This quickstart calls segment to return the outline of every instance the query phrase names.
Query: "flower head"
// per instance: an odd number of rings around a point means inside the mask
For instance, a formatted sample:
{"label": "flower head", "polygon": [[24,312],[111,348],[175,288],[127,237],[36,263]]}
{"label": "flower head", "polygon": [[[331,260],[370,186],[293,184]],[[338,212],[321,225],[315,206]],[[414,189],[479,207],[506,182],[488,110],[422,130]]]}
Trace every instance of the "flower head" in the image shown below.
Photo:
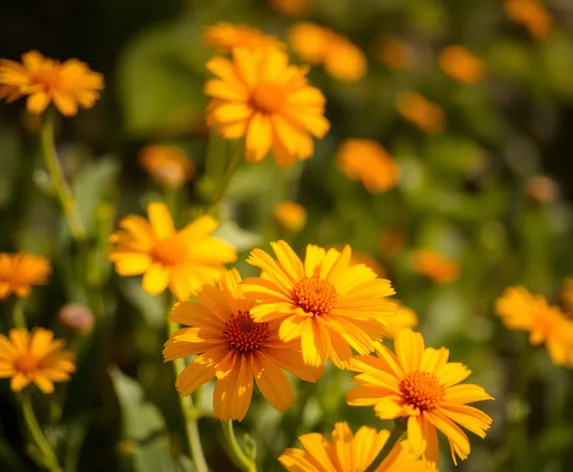
{"label": "flower head", "polygon": [[419,273],[427,277],[440,284],[447,284],[453,282],[460,277],[461,269],[458,263],[454,260],[440,253],[430,250],[416,250],[412,256],[412,260],[415,270]]}
{"label": "flower head", "polygon": [[255,50],[265,48],[271,48],[284,49],[285,45],[280,41],[273,37],[265,34],[261,31],[255,28],[243,25],[237,25],[225,22],[221,22],[206,28],[204,32],[203,37],[205,44],[214,47],[220,53],[225,53],[229,52],[234,48],[243,48],[251,50]]}
{"label": "flower head", "polygon": [[359,372],[352,381],[358,385],[347,392],[348,405],[361,406],[373,405],[377,416],[383,419],[407,418],[407,434],[409,443],[414,454],[423,454],[426,459],[437,464],[439,459],[438,441],[436,428],[446,435],[450,444],[452,458],[455,464],[457,456],[465,460],[470,452],[469,440],[458,424],[483,438],[493,420],[479,409],[466,405],[473,402],[493,399],[483,388],[472,384],[457,385],[469,376],[471,371],[459,363],[448,363],[449,349],[425,348],[421,334],[405,329],[398,332],[395,338],[395,354],[385,346],[377,343],[377,356],[356,356],[351,363],[351,370]]}
{"label": "flower head", "polygon": [[304,380],[316,381],[322,370],[304,365],[301,354],[291,343],[284,343],[279,339],[277,322],[254,323],[250,313],[254,304],[239,294],[237,287],[241,280],[239,273],[235,269],[224,273],[217,287],[205,285],[197,292],[197,302],[181,302],[174,307],[170,320],[189,326],[176,332],[166,344],[163,352],[165,360],[169,361],[191,355],[198,355],[180,374],[175,385],[182,397],[190,394],[213,377],[217,377],[213,399],[214,415],[224,421],[231,419],[242,420],[250,406],[254,381],[263,395],[277,410],[282,411],[293,405],[293,392],[287,379],[281,368]]}
{"label": "flower head", "polygon": [[274,211],[274,216],[277,221],[282,227],[291,232],[296,233],[300,231],[305,226],[307,217],[306,211],[304,207],[297,203],[288,201],[284,201],[276,204]]}
{"label": "flower head", "polygon": [[495,303],[495,313],[500,316],[504,325],[509,329],[529,332],[529,340],[532,345],[545,344],[551,358],[555,364],[573,367],[573,322],[564,315],[558,307],[550,306],[543,296],[535,296],[523,287],[509,287]]}
{"label": "flower head", "polygon": [[553,18],[539,0],[504,0],[504,7],[509,18],[513,21],[526,27],[532,37],[538,40],[546,39],[553,27]]}
{"label": "flower head", "polygon": [[329,122],[323,117],[325,101],[323,94],[317,89],[308,85],[304,69],[289,64],[287,55],[283,52],[275,49],[253,50],[238,48],[232,51],[232,60],[221,57],[214,58],[207,63],[207,68],[219,78],[207,81],[204,92],[213,98],[207,109],[208,124],[217,128],[224,138],[231,140],[246,136],[246,160],[253,162],[261,161],[272,149],[276,162],[283,167],[293,166],[295,159],[308,159],[313,155],[314,147],[311,135],[322,138],[329,129]]}
{"label": "flower head", "polygon": [[352,354],[351,346],[360,353],[368,353],[374,349],[374,341],[379,340],[385,329],[385,321],[396,309],[394,303],[387,298],[395,293],[388,280],[377,278],[373,271],[362,264],[350,265],[351,250],[348,245],[340,252],[335,249],[328,250],[308,244],[304,262],[302,262],[286,242],[270,243],[278,260],[276,260],[260,249],[253,250],[247,262],[263,270],[261,277],[247,278],[239,289],[249,298],[257,303],[250,312],[255,322],[281,321],[279,335],[285,342],[300,338],[304,363],[316,366],[322,366],[329,358],[339,367],[346,368]]}
{"label": "flower head", "polygon": [[195,171],[194,163],[189,159],[183,149],[177,146],[165,145],[148,145],[141,150],[139,154],[139,160],[140,164],[150,175],[159,184],[166,187],[178,187],[192,178]]}
{"label": "flower head", "polygon": [[292,16],[299,15],[303,13],[308,9],[309,5],[309,0],[269,0],[269,4],[276,10],[286,15]]}
{"label": "flower head", "polygon": [[40,256],[30,254],[23,252],[15,254],[0,253],[0,300],[8,298],[12,293],[20,298],[27,298],[31,294],[31,285],[42,285],[46,284],[52,269],[48,260]]}
{"label": "flower head", "polygon": [[410,67],[414,60],[414,56],[412,48],[406,43],[398,38],[388,37],[381,37],[376,44],[376,53],[379,59],[390,68],[397,69],[406,69]]}
{"label": "flower head", "polygon": [[389,338],[394,339],[398,332],[404,329],[410,329],[416,327],[418,324],[418,318],[416,314],[412,309],[402,305],[400,305],[396,313],[387,323],[386,332],[385,330],[384,336]]}
{"label": "flower head", "polygon": [[354,138],[345,140],[340,147],[337,154],[337,159],[339,167],[349,179],[361,181],[365,188],[372,193],[381,193],[387,191],[392,188],[397,184],[399,175],[399,168],[396,162],[377,141],[366,139],[358,139]]}
{"label": "flower head", "polygon": [[460,46],[449,46],[442,50],[439,57],[439,61],[442,68],[447,74],[455,80],[462,83],[469,84],[477,82],[483,78],[485,74],[485,68],[483,63],[466,49]]}
{"label": "flower head", "polygon": [[25,329],[11,329],[8,337],[0,334],[0,378],[11,378],[11,390],[20,391],[32,382],[43,392],[47,394],[54,392],[54,382],[69,381],[69,374],[75,371],[72,353],[61,348],[65,345],[63,340],[53,340],[53,332],[40,328],[36,328],[31,332]]}
{"label": "flower head", "polygon": [[72,116],[77,114],[78,106],[85,109],[91,108],[99,97],[99,91],[104,88],[102,75],[90,70],[86,64],[76,59],[69,59],[62,63],[45,57],[37,51],[32,51],[22,55],[22,64],[4,59],[0,60],[0,99],[5,97],[8,103],[29,94],[27,109],[32,114],[42,114],[52,101],[62,114],[66,116]]}
{"label": "flower head", "polygon": [[[303,434],[299,439],[305,450],[291,448],[285,450],[278,460],[289,472],[365,472],[374,461],[384,446],[390,435],[389,431],[385,430],[378,431],[363,425],[354,436],[347,422],[340,422],[335,424],[332,434],[332,442],[328,441],[324,436],[318,433]],[[402,441],[395,446],[381,464],[373,472],[436,472],[432,467],[428,467],[425,462],[411,452],[407,441]]]}
{"label": "flower head", "polygon": [[427,99],[417,92],[403,91],[398,94],[396,101],[396,105],[399,112],[403,117],[423,131],[429,134],[434,134],[441,133],[445,126],[445,114],[442,108]]}
{"label": "flower head", "polygon": [[114,245],[109,255],[110,260],[114,262],[117,273],[122,276],[131,276],[143,274],[143,288],[148,294],[156,295],[162,292],[168,287],[179,300],[186,300],[191,293],[205,283],[214,283],[224,270],[224,264],[236,261],[236,250],[224,241],[211,235],[219,224],[210,216],[199,217],[180,231],[176,231],[170,213],[163,203],[153,203],[148,206],[149,221],[137,215],[130,215],[122,219],[119,224],[121,229],[113,233],[110,240]]}
{"label": "flower head", "polygon": [[364,53],[346,37],[338,34],[332,30],[309,22],[302,22],[293,26],[289,33],[289,41],[294,51],[306,62],[313,65],[324,65],[327,72],[336,79],[347,82],[353,82],[359,80],[366,74],[367,64]]}

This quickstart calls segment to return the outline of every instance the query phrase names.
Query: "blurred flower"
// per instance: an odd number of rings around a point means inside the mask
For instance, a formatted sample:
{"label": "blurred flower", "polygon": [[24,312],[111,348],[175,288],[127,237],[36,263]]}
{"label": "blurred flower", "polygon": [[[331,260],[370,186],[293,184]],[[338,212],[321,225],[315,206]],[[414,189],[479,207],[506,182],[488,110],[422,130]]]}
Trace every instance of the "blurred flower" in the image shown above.
{"label": "blurred flower", "polygon": [[217,380],[213,396],[214,415],[223,422],[230,419],[243,420],[251,400],[254,378],[262,394],[277,410],[282,411],[293,405],[293,393],[287,378],[281,369],[285,369],[301,379],[315,382],[323,370],[304,365],[300,351],[293,347],[294,343],[284,343],[279,339],[277,321],[255,323],[249,312],[254,304],[239,294],[237,287],[241,280],[238,270],[231,270],[224,273],[217,287],[205,285],[197,294],[197,302],[182,302],[175,305],[169,320],[192,327],[179,330],[167,342],[163,351],[165,362],[192,355],[198,355],[180,374],[175,385],[182,396],[188,395],[215,376]]}
{"label": "blurred flower", "polygon": [[453,462],[457,464],[456,456],[466,460],[470,452],[470,443],[465,433],[458,427],[456,422],[483,439],[493,420],[479,409],[466,405],[473,402],[493,399],[481,386],[470,384],[457,385],[469,376],[471,371],[459,363],[448,363],[449,350],[443,347],[439,349],[425,348],[422,335],[406,329],[397,333],[394,343],[396,354],[380,343],[376,344],[377,356],[354,356],[349,369],[360,373],[351,380],[359,385],[346,392],[348,405],[361,406],[373,405],[377,416],[383,419],[407,418],[407,435],[410,446],[414,454],[423,455],[428,460],[437,464],[439,460],[439,449],[436,428],[445,434],[450,444]]}
{"label": "blurred flower", "polygon": [[501,317],[503,323],[508,329],[529,332],[529,342],[533,345],[545,344],[551,358],[555,364],[573,367],[573,321],[566,318],[557,306],[549,306],[544,296],[534,296],[525,287],[509,287],[501,297],[496,300],[494,309],[496,314]]}
{"label": "blurred flower", "polygon": [[404,329],[410,329],[416,327],[418,324],[418,318],[414,311],[407,307],[400,305],[395,315],[387,320],[386,324],[386,328],[384,336],[389,338],[394,339],[398,332]]}
{"label": "blurred flower", "polygon": [[309,4],[309,0],[269,0],[269,4],[276,10],[284,14],[293,16],[303,14],[308,8]]}
{"label": "blurred flower", "polygon": [[573,312],[573,277],[567,277],[563,282],[561,292],[561,300],[567,312]]}
{"label": "blurred flower", "polygon": [[379,193],[387,191],[392,188],[397,184],[399,175],[399,168],[396,162],[378,142],[370,139],[362,139],[352,138],[344,141],[339,148],[337,155],[337,162],[342,171],[349,179],[361,181],[366,189],[372,193]]}
{"label": "blurred flower", "polygon": [[531,36],[538,40],[545,39],[551,31],[553,26],[553,19],[551,15],[541,3],[537,0],[504,0],[504,6],[508,17],[513,21],[522,25],[527,28]]}
{"label": "blurred flower", "polygon": [[375,273],[363,265],[350,265],[351,250],[348,245],[340,252],[334,249],[327,250],[313,245],[307,245],[306,257],[303,263],[285,241],[271,243],[278,262],[261,249],[252,250],[247,262],[263,270],[261,277],[246,278],[239,290],[257,304],[250,312],[256,322],[281,320],[280,337],[286,342],[300,338],[304,363],[320,367],[330,358],[337,367],[346,368],[352,355],[351,347],[364,354],[374,350],[374,341],[380,339],[385,327],[385,319],[395,313],[395,304],[387,298],[395,293],[388,280],[377,278]]}
{"label": "blurred flower", "polygon": [[445,122],[446,118],[443,109],[436,104],[430,101],[417,92],[408,91],[404,91],[399,93],[396,99],[396,105],[399,112],[404,118],[428,134],[432,134],[441,133],[445,126]]}
{"label": "blurred flower", "polygon": [[403,230],[399,228],[393,228],[383,232],[380,236],[379,241],[379,248],[381,253],[383,257],[391,259],[395,256],[404,248],[406,240],[405,234]]}
{"label": "blurred flower", "polygon": [[443,49],[440,54],[439,59],[440,64],[445,73],[455,80],[462,83],[469,84],[477,82],[483,78],[485,74],[485,66],[480,60],[466,49],[460,46],[450,46]]}
{"label": "blurred flower", "polygon": [[54,382],[60,382],[69,380],[69,374],[75,371],[72,352],[61,349],[65,343],[62,339],[54,340],[52,332],[41,328],[36,328],[31,332],[25,329],[10,329],[9,338],[0,334],[0,378],[11,378],[11,390],[18,392],[33,382],[43,393],[48,394],[54,391]]}
{"label": "blurred flower", "polygon": [[459,278],[461,271],[459,264],[451,258],[437,252],[430,250],[416,250],[411,258],[415,269],[418,273],[427,277],[440,284],[447,284],[452,282]]}
{"label": "blurred flower", "polygon": [[543,204],[548,204],[556,201],[558,194],[558,187],[556,182],[552,179],[548,177],[540,175],[536,175],[528,179],[526,186],[526,190],[528,197],[537,202]]}
{"label": "blurred flower", "polygon": [[[365,472],[374,461],[384,446],[390,436],[390,432],[386,430],[377,431],[363,425],[354,436],[347,422],[337,422],[332,433],[332,443],[319,433],[312,433],[303,435],[298,438],[305,450],[290,448],[285,450],[278,460],[289,472]],[[435,470],[427,467],[426,463],[412,453],[406,440],[396,444],[383,462],[373,472],[423,472]]]}
{"label": "blurred flower", "polygon": [[347,38],[336,33],[332,30],[309,22],[302,22],[294,25],[289,32],[289,41],[294,51],[300,56],[302,60],[312,65],[318,65],[323,64],[327,72],[333,77],[342,81],[352,82],[360,79],[366,74],[367,64],[364,53]]}
{"label": "blurred flower", "polygon": [[88,307],[77,303],[69,303],[60,308],[58,320],[60,325],[65,328],[76,334],[83,335],[89,334],[92,330],[94,323],[94,318],[92,313]]}
{"label": "blurred flower", "polygon": [[295,159],[308,159],[314,154],[314,145],[310,134],[320,138],[324,137],[330,126],[324,115],[325,96],[317,89],[308,85],[306,77],[306,70],[289,64],[287,55],[281,51],[271,49],[252,51],[245,49],[233,49],[232,60],[217,56],[207,63],[207,68],[219,78],[207,81],[205,88],[206,95],[213,97],[207,109],[208,124],[217,128],[225,139],[237,139],[246,135],[246,160],[253,162],[261,161],[272,148],[276,162],[283,167],[293,166]]}
{"label": "blurred flower", "polygon": [[166,187],[178,187],[193,177],[195,170],[194,164],[187,156],[184,150],[177,146],[165,145],[147,145],[139,152],[139,163],[150,175],[157,183]]}
{"label": "blurred flower", "polygon": [[119,222],[120,229],[111,235],[110,240],[114,245],[109,255],[110,260],[115,263],[115,269],[120,276],[131,276],[143,274],[143,290],[152,295],[156,295],[162,292],[168,287],[179,300],[186,300],[192,292],[204,284],[215,282],[224,269],[224,264],[236,261],[236,250],[223,240],[210,236],[219,225],[211,216],[202,216],[193,221],[180,231],[176,231],[169,211],[163,203],[150,203],[148,207],[149,222],[137,215],[128,215]]}
{"label": "blurred flower", "polygon": [[49,261],[43,257],[22,252],[16,254],[0,253],[0,300],[8,298],[12,293],[19,298],[27,298],[31,294],[31,285],[43,285],[47,284],[49,275],[51,274],[52,269]]}
{"label": "blurred flower", "polygon": [[397,38],[389,37],[383,37],[378,39],[375,45],[375,54],[384,64],[393,69],[406,69],[412,66],[414,59],[413,49],[405,42]]}
{"label": "blurred flower", "polygon": [[351,255],[350,264],[353,265],[362,264],[371,269],[375,272],[378,277],[386,277],[386,271],[374,256],[365,252],[353,250]]}
{"label": "blurred flower", "polygon": [[10,60],[0,59],[0,99],[5,98],[7,102],[11,102],[28,94],[27,108],[30,113],[41,115],[52,101],[62,114],[66,116],[76,115],[78,106],[85,109],[91,108],[99,97],[99,90],[104,89],[103,78],[101,74],[91,71],[86,64],[76,59],[69,59],[62,63],[45,57],[37,51],[32,51],[22,55],[22,64]]}
{"label": "blurred flower", "polygon": [[284,49],[285,45],[274,37],[265,34],[257,28],[246,26],[222,22],[206,28],[204,32],[203,37],[205,44],[214,47],[220,53],[230,52],[234,48],[245,48],[253,51],[262,48],[273,48]]}
{"label": "blurred flower", "polygon": [[281,226],[290,232],[295,233],[299,232],[304,227],[306,223],[307,216],[305,208],[301,205],[297,203],[288,201],[284,201],[279,203],[275,206],[274,213],[275,218]]}

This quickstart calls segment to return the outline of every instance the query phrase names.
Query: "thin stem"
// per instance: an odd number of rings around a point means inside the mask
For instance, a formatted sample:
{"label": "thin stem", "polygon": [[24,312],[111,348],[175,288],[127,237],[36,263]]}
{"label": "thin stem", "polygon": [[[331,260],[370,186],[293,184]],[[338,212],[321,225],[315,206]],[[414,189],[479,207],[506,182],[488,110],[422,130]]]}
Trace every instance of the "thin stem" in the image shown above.
{"label": "thin stem", "polygon": [[23,312],[21,300],[17,300],[14,304],[13,309],[13,323],[15,328],[20,329],[26,329],[26,324]]}
{"label": "thin stem", "polygon": [[231,458],[234,464],[243,472],[258,472],[254,461],[246,455],[235,437],[233,426],[233,421],[230,420],[226,422],[221,422],[224,435],[228,445]]}
{"label": "thin stem", "polygon": [[243,155],[243,143],[239,142],[229,161],[228,166],[223,177],[219,183],[214,193],[213,198],[211,205],[211,209],[215,210],[220,202],[223,198],[228,188],[230,182],[234,174]]}
{"label": "thin stem", "polygon": [[371,466],[367,470],[367,472],[373,472],[377,470],[388,456],[394,447],[400,439],[406,430],[406,422],[401,418],[397,418],[394,422],[390,435],[387,440],[379,454],[377,463],[373,462]]}
{"label": "thin stem", "polygon": [[87,234],[79,215],[76,204],[71,191],[63,175],[62,169],[55,150],[53,114],[48,114],[45,119],[41,132],[42,153],[55,190],[66,220],[73,237],[79,243],[85,242]]}
{"label": "thin stem", "polygon": [[21,402],[24,418],[27,426],[35,443],[43,457],[42,465],[52,472],[62,472],[62,469],[54,452],[47,440],[39,425],[34,412],[30,396],[28,392],[21,393]]}
{"label": "thin stem", "polygon": [[[179,395],[180,406],[184,419],[186,427],[187,438],[194,465],[197,472],[207,472],[209,471],[202,448],[198,426],[198,415],[190,396],[183,397]],[[183,358],[173,361],[174,372],[176,379],[185,367],[185,362]],[[170,338],[180,328],[176,322],[168,321],[169,333]]]}

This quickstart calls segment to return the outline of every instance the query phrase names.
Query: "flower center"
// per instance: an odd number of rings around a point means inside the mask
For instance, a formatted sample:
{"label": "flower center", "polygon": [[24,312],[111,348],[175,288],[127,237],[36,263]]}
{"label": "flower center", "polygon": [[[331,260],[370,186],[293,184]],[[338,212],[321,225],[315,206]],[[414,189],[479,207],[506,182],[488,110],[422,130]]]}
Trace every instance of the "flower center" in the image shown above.
{"label": "flower center", "polygon": [[317,316],[329,313],[333,309],[336,304],[338,294],[335,288],[329,281],[314,276],[310,278],[305,277],[296,283],[293,291],[294,299],[299,306],[307,313],[311,313]]}
{"label": "flower center", "polygon": [[237,315],[231,315],[231,319],[225,323],[224,336],[231,348],[243,353],[251,352],[258,349],[265,341],[269,335],[268,323],[255,323],[252,319],[248,311],[244,312],[239,311]]}
{"label": "flower center", "polygon": [[185,258],[186,248],[181,239],[176,237],[172,237],[163,240],[157,241],[153,251],[153,258],[158,262],[166,266],[174,266],[179,264]]}
{"label": "flower center", "polygon": [[266,113],[277,113],[284,110],[286,99],[284,91],[280,85],[269,83],[265,83],[263,82],[255,87],[252,93],[251,98],[253,106]]}
{"label": "flower center", "polygon": [[39,359],[29,353],[23,353],[19,357],[15,359],[14,364],[16,370],[24,374],[28,374],[38,369],[39,363]]}
{"label": "flower center", "polygon": [[39,85],[42,89],[42,91],[46,93],[60,88],[61,82],[61,76],[58,68],[45,68],[38,71],[35,75],[33,81],[33,85]]}
{"label": "flower center", "polygon": [[427,372],[416,371],[407,375],[400,383],[399,388],[405,402],[412,406],[416,407],[421,410],[431,410],[435,408],[440,404],[445,392],[444,386],[440,384],[436,376]]}

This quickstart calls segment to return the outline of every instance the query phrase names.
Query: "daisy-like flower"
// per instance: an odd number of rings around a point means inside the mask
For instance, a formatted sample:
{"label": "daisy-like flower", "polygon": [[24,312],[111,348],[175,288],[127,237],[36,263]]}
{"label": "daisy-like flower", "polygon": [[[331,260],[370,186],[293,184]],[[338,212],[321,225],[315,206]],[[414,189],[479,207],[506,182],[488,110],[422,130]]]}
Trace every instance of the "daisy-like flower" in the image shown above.
{"label": "daisy-like flower", "polygon": [[471,371],[459,363],[448,363],[449,349],[425,348],[422,334],[406,329],[398,332],[395,338],[395,354],[386,347],[378,343],[376,347],[377,356],[356,356],[352,360],[350,369],[359,373],[352,381],[359,385],[346,392],[348,405],[361,406],[373,405],[377,416],[383,419],[407,418],[407,437],[414,454],[423,454],[426,459],[437,464],[439,459],[437,429],[447,436],[449,442],[453,461],[457,463],[456,456],[466,460],[470,452],[470,443],[465,433],[459,428],[458,424],[483,438],[493,420],[479,409],[466,405],[473,402],[493,399],[482,387],[471,384],[457,385],[470,375]]}
{"label": "daisy-like flower", "polygon": [[410,91],[402,91],[397,95],[396,102],[396,106],[400,114],[408,121],[423,131],[429,134],[437,134],[442,132],[445,126],[446,117],[443,109],[435,103],[427,99],[419,93]]}
{"label": "daisy-like flower", "polygon": [[51,273],[51,266],[48,260],[43,257],[22,252],[16,254],[0,253],[0,300],[8,298],[12,293],[19,298],[27,298],[31,294],[31,285],[42,285],[46,284]]}
{"label": "daisy-like flower", "polygon": [[303,206],[295,202],[284,201],[279,203],[275,206],[274,213],[274,217],[279,224],[288,231],[292,233],[297,233],[305,226],[307,218],[306,210]]}
{"label": "daisy-like flower", "polygon": [[76,59],[69,59],[62,63],[58,61],[46,58],[37,51],[32,51],[22,55],[22,63],[4,59],[0,60],[0,99],[5,98],[9,103],[28,94],[27,109],[30,113],[38,115],[43,113],[51,101],[64,116],[72,116],[77,114],[78,106],[85,109],[91,108],[99,97],[99,91],[104,88],[103,76],[90,70],[86,64]]}
{"label": "daisy-like flower", "polygon": [[441,66],[445,73],[458,82],[468,84],[476,83],[484,77],[485,73],[485,67],[482,61],[468,51],[468,50],[461,46],[454,45],[445,48],[440,52],[439,61]]}
{"label": "daisy-like flower", "polygon": [[205,283],[214,283],[224,270],[224,264],[236,261],[236,250],[224,241],[211,235],[219,225],[211,216],[201,216],[179,231],[175,229],[173,221],[167,207],[161,203],[151,203],[148,207],[149,222],[138,215],[128,215],[119,222],[120,229],[111,235],[110,240],[114,245],[109,255],[110,260],[115,263],[116,272],[121,276],[143,275],[143,290],[152,295],[160,294],[168,287],[179,300],[186,300],[191,293]]}
{"label": "daisy-like flower", "polygon": [[521,24],[526,27],[532,37],[538,40],[543,40],[549,35],[553,28],[554,21],[552,16],[539,0],[505,0],[503,4],[507,14],[510,19],[515,22]]}
{"label": "daisy-like flower", "polygon": [[165,187],[178,187],[188,181],[193,177],[195,170],[194,164],[187,156],[184,150],[177,146],[165,145],[147,145],[139,152],[139,163],[149,174],[156,182]]}
{"label": "daisy-like flower", "polygon": [[[354,436],[347,422],[340,422],[335,424],[330,443],[324,436],[318,433],[303,434],[299,439],[305,450],[290,448],[285,450],[278,460],[289,472],[365,472],[374,461],[382,449],[391,434],[386,430],[377,431],[363,425]],[[373,472],[436,472],[433,467],[428,465],[417,456],[411,452],[407,441],[402,441],[395,446],[381,464]]]}
{"label": "daisy-like flower", "polygon": [[238,25],[222,22],[206,28],[204,32],[203,37],[205,44],[214,47],[220,53],[225,53],[229,52],[234,48],[245,48],[251,50],[255,50],[263,48],[269,48],[284,49],[285,45],[274,37],[265,34],[261,31],[255,28],[243,25]]}
{"label": "daisy-like flower", "polygon": [[207,121],[210,126],[216,127],[224,138],[231,139],[246,137],[246,159],[251,162],[260,162],[272,149],[276,162],[283,167],[293,166],[295,159],[308,159],[314,154],[314,145],[311,135],[321,138],[327,133],[330,125],[323,115],[325,102],[323,94],[317,89],[308,85],[306,77],[306,70],[289,64],[287,55],[282,51],[270,48],[252,51],[244,48],[237,48],[232,51],[232,60],[221,57],[214,58],[208,62],[206,67],[219,78],[207,81],[205,88],[206,95],[213,97],[207,109]]}
{"label": "daisy-like flower", "polygon": [[197,292],[197,302],[182,302],[174,306],[170,320],[192,327],[179,329],[165,345],[164,358],[168,361],[192,355],[199,355],[181,373],[176,382],[176,388],[182,396],[189,395],[199,387],[214,377],[218,378],[213,395],[214,416],[223,421],[243,419],[249,407],[255,382],[263,395],[277,410],[282,411],[293,405],[293,393],[287,378],[281,369],[287,370],[301,379],[313,382],[317,380],[323,370],[304,365],[300,351],[290,343],[285,343],[278,337],[278,327],[276,322],[255,323],[249,313],[254,304],[239,294],[237,287],[241,280],[239,273],[233,269],[223,274],[218,287],[205,285]]}
{"label": "daisy-like flower", "polygon": [[529,342],[533,345],[538,345],[544,343],[552,360],[555,364],[573,367],[573,322],[563,314],[558,307],[549,305],[543,296],[535,296],[523,287],[509,287],[495,303],[495,313],[501,318],[503,323],[508,329],[529,332]]}
{"label": "daisy-like flower", "polygon": [[454,260],[440,253],[430,250],[416,250],[411,258],[415,269],[418,273],[423,275],[440,284],[447,284],[453,282],[460,277],[461,270],[460,265]]}
{"label": "daisy-like flower", "polygon": [[352,138],[344,141],[341,145],[337,153],[337,158],[338,164],[343,173],[350,179],[360,181],[369,192],[374,193],[380,193],[385,192],[396,186],[399,176],[399,168],[396,162],[384,148],[377,142],[373,140]]}
{"label": "daisy-like flower", "polygon": [[286,242],[270,243],[278,260],[274,260],[270,255],[260,249],[253,250],[246,262],[262,269],[261,277],[247,278],[239,289],[249,298],[257,303],[250,312],[255,322],[266,322],[280,320],[280,336],[285,342],[300,338],[302,352],[305,363],[320,367],[330,358],[338,367],[346,368],[352,355],[351,347],[363,355],[374,350],[374,342],[380,339],[385,329],[385,321],[395,313],[396,305],[387,298],[395,293],[388,280],[378,278],[372,270],[361,264],[350,265],[351,250],[348,245],[340,252],[335,249],[328,250],[308,244],[304,263]]}
{"label": "daisy-like flower", "polygon": [[16,392],[20,391],[31,383],[35,384],[42,392],[48,394],[54,392],[54,382],[60,382],[69,380],[69,374],[75,371],[72,353],[62,349],[65,343],[62,339],[54,340],[52,332],[41,328],[36,328],[31,332],[25,329],[12,329],[9,333],[9,338],[0,334],[0,378],[11,378],[10,388]]}

